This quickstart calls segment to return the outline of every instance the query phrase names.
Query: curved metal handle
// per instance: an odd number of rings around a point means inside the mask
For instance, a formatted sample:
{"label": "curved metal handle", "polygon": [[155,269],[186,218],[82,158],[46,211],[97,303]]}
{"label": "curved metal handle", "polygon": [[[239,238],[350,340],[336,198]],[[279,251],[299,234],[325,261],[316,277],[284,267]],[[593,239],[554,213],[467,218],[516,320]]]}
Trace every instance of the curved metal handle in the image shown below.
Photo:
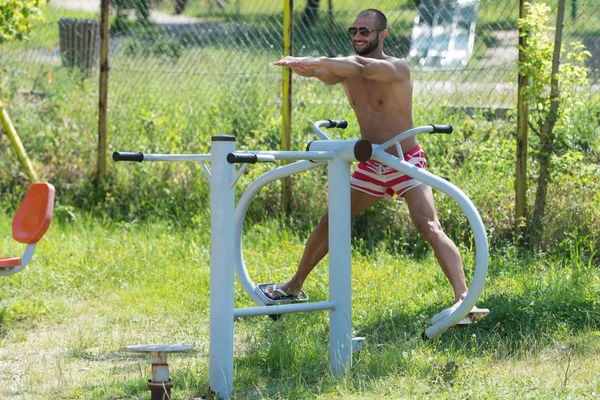
{"label": "curved metal handle", "polygon": [[384,150],[402,141],[418,134],[425,133],[444,133],[448,134],[453,132],[453,129],[451,125],[440,125],[430,124],[432,125],[419,126],[404,132],[385,142],[378,147]]}
{"label": "curved metal handle", "polygon": [[345,129],[348,125],[348,122],[345,120],[322,120],[316,121],[313,125],[313,130],[318,137],[323,140],[331,140],[320,128],[322,127],[327,128],[332,128],[336,127],[341,129]]}

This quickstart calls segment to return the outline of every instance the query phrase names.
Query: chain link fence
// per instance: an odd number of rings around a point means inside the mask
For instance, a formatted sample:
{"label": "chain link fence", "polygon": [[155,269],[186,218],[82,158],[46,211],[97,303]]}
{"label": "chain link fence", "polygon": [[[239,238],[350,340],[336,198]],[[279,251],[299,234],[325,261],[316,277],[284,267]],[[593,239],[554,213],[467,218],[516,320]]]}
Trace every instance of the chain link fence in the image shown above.
{"label": "chain link fence", "polygon": [[[118,145],[119,131],[129,127],[120,123],[134,113],[149,126],[156,127],[162,123],[179,124],[181,135],[193,140],[199,131],[244,135],[259,129],[272,130],[271,145],[279,145],[282,70],[271,64],[282,56],[283,1],[265,0],[152,0],[113,0],[110,52],[109,115],[114,136],[113,144]],[[373,5],[388,15],[389,34],[383,49],[389,55],[407,58],[411,65],[415,88],[415,101],[425,107],[436,106],[515,109],[517,85],[518,4],[497,0],[420,0],[417,5],[411,0],[380,0]],[[81,88],[81,96],[91,103],[96,101],[98,23],[78,22],[98,19],[100,0],[51,0],[44,10],[45,22],[37,25],[30,41],[8,43],[0,47],[0,65],[3,69],[0,89],[18,92],[34,92],[54,77],[64,75],[78,65],[86,70],[83,78],[94,83]],[[341,56],[353,54],[350,37],[346,32],[365,3],[352,0],[306,0],[295,2],[294,55],[312,55]],[[295,76],[294,80],[293,121],[294,130],[309,128],[310,122],[323,118],[354,118],[340,86],[326,87],[317,81]],[[566,41],[581,40],[593,55],[588,60],[590,86],[581,93],[597,101],[600,51],[600,8],[598,4],[571,0],[565,24]],[[73,80],[82,78],[75,72],[69,72]]]}

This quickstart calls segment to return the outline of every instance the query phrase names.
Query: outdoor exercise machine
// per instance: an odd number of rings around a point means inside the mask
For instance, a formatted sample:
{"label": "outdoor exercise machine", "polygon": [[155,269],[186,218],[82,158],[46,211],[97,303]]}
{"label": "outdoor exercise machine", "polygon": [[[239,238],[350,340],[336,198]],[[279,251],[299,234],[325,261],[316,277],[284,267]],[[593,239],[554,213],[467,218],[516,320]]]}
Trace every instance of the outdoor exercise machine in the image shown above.
{"label": "outdoor exercise machine", "polygon": [[0,258],[0,276],[5,276],[14,274],[21,271],[28,265],[32,258],[37,244],[44,235],[49,227],[51,223],[53,213],[55,188],[50,183],[36,182],[31,185],[27,191],[24,198],[13,219],[12,224],[12,234],[14,239],[19,242],[27,245],[24,253],[22,257],[16,257]]}
{"label": "outdoor exercise machine", "polygon": [[[233,391],[233,338],[234,318],[312,311],[329,310],[330,340],[330,364],[333,375],[340,376],[351,366],[353,349],[362,345],[362,341],[352,339],[350,180],[350,166],[352,162],[374,159],[442,191],[457,201],[472,226],[476,250],[474,275],[467,296],[458,307],[433,323],[423,334],[424,339],[435,338],[464,319],[468,315],[482,292],[488,269],[488,245],[484,227],[476,208],[464,193],[451,183],[404,161],[400,141],[422,133],[452,133],[452,127],[448,125],[428,125],[409,130],[382,144],[373,145],[366,140],[331,140],[320,128],[347,127],[347,121],[322,120],[314,123],[313,129],[320,139],[309,143],[306,151],[235,151],[235,137],[226,135],[213,136],[211,154],[152,154],[117,152],[113,154],[113,161],[190,161],[200,163],[210,182],[211,227],[209,385],[220,397],[227,398]],[[277,179],[306,171],[328,164],[329,266],[329,299],[326,301],[268,305],[260,287],[252,282],[245,265],[242,252],[242,226],[251,200],[266,185]],[[235,184],[248,166],[258,162],[273,162],[279,160],[295,160],[295,162],[266,172],[249,185],[235,207]],[[259,307],[234,308],[234,269],[242,286]],[[394,156],[384,150],[396,145],[399,157]],[[235,164],[242,164],[236,175]],[[211,163],[210,171],[206,165],[207,161]]]}

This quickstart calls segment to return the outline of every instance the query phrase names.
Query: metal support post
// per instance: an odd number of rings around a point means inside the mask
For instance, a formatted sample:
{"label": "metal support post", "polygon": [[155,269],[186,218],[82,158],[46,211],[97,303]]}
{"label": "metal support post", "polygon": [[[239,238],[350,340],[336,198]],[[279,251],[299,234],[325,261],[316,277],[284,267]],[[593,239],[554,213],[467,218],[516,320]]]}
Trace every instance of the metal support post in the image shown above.
{"label": "metal support post", "polygon": [[336,303],[336,308],[330,311],[330,362],[332,373],[336,376],[340,376],[351,366],[352,348],[352,335],[351,252],[350,181],[350,163],[339,158],[335,158],[328,164],[329,250],[329,284],[330,300]]}
{"label": "metal support post", "polygon": [[230,185],[234,178],[234,166],[227,162],[227,155],[235,150],[235,137],[224,135],[212,136],[211,185],[210,192],[211,216],[210,302],[209,386],[211,390],[217,393],[219,397],[226,398],[230,396],[233,391],[233,359],[234,313],[234,230],[235,190]]}

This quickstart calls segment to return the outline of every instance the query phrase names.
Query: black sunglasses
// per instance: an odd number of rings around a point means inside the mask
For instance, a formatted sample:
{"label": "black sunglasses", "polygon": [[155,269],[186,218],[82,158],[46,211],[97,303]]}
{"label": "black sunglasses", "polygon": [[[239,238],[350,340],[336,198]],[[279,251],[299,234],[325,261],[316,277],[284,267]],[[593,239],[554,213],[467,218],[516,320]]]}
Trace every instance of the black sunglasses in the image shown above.
{"label": "black sunglasses", "polygon": [[350,27],[347,32],[352,36],[350,37],[354,37],[357,32],[361,35],[361,36],[366,37],[373,31],[377,31],[378,32],[384,30],[382,29],[371,29],[367,27]]}

